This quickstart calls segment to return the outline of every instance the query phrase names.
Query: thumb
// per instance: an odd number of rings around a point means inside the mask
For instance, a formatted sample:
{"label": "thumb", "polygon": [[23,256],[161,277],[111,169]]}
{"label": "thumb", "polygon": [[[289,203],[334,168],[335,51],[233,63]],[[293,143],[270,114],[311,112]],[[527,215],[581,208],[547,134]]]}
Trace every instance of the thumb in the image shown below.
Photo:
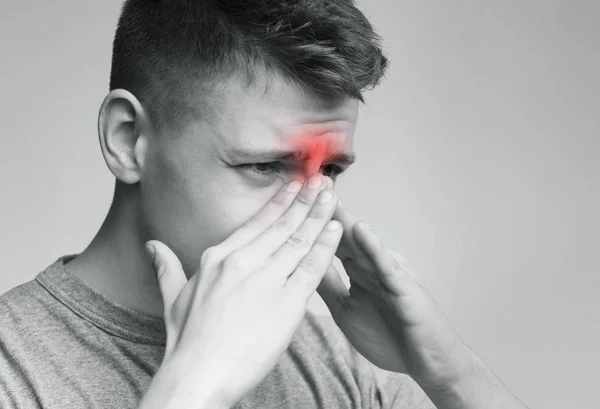
{"label": "thumb", "polygon": [[151,258],[153,268],[157,278],[164,306],[164,319],[166,320],[173,305],[179,294],[188,281],[183,269],[182,265],[179,259],[168,246],[161,242],[156,240],[151,240],[146,243],[146,249]]}
{"label": "thumb", "polygon": [[338,271],[334,264],[332,262],[317,289],[317,291],[330,311],[333,318],[335,319],[340,311],[344,306],[343,301],[349,294],[348,289],[342,280]]}

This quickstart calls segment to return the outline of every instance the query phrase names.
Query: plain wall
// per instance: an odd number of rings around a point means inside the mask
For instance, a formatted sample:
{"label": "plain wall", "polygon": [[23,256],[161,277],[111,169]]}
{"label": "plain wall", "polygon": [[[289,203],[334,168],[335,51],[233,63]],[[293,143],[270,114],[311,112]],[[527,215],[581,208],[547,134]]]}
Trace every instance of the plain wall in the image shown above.
{"label": "plain wall", "polygon": [[[361,109],[355,145],[360,160],[339,182],[343,200],[357,217],[365,219],[390,247],[401,252],[424,277],[437,300],[467,343],[477,350],[510,389],[534,409],[598,408],[596,388],[600,358],[599,290],[600,172],[600,24],[600,1],[436,1],[362,0],[359,4],[381,34],[392,67],[382,85],[366,95],[368,104]],[[37,2],[2,1],[0,16],[0,110],[2,134],[0,153],[0,254],[3,264],[0,274],[0,293],[31,279],[61,255],[80,252],[92,238],[106,214],[112,195],[113,177],[104,164],[97,139],[97,111],[108,89],[112,40],[120,6],[119,0]],[[328,314],[319,298],[310,307]]]}

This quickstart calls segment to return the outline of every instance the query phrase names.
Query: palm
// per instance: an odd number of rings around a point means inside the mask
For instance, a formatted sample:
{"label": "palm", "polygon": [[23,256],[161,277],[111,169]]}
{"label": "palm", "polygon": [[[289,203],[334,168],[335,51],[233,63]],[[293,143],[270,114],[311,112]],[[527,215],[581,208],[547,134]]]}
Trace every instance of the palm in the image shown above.
{"label": "palm", "polygon": [[351,285],[349,290],[342,281],[338,272],[332,264],[317,290],[331,311],[333,319],[356,350],[375,365],[386,370],[407,373],[420,384],[435,388],[445,387],[461,377],[467,371],[471,357],[469,348],[465,345],[432,298],[421,279],[410,267],[402,255],[385,247],[384,243],[372,232],[365,228],[364,224],[357,224],[348,210],[340,201],[332,219],[342,222],[344,233],[336,254],[350,278]]}
{"label": "palm", "polygon": [[397,372],[406,372],[406,365],[402,354],[403,346],[398,343],[397,338],[391,331],[381,312],[362,292],[358,296],[352,287],[351,294],[348,298],[353,298],[355,302],[349,303],[343,303],[344,307],[339,309],[333,317],[335,321],[348,340],[359,353],[375,365],[385,370]]}
{"label": "palm", "polygon": [[[351,285],[345,296],[340,296],[343,292],[338,292],[339,303],[329,303],[333,319],[351,344],[358,352],[376,366],[389,371],[407,373],[425,385],[445,385],[454,375],[456,366],[445,361],[443,357],[457,335],[441,317],[436,305],[425,290],[411,296],[396,296],[367,280],[372,264],[364,258],[356,261],[345,260],[344,267],[350,278]],[[333,272],[340,277],[332,264],[329,277],[334,277]],[[322,286],[331,286],[334,280],[326,280]],[[327,290],[323,287],[320,293],[327,296]]]}

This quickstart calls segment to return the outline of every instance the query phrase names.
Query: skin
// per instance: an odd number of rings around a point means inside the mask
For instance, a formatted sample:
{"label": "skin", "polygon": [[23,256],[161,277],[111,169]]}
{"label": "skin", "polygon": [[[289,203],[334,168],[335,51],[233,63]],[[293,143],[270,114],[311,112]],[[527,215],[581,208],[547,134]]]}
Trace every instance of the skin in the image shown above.
{"label": "skin", "polygon": [[[133,95],[124,90],[113,90],[105,99],[100,110],[98,125],[100,144],[107,165],[118,181],[115,196],[108,215],[99,231],[88,247],[68,265],[70,270],[92,288],[120,304],[155,317],[162,317],[163,305],[150,262],[144,251],[144,243],[151,239],[161,240],[179,256],[188,279],[195,272],[204,249],[221,242],[246,222],[263,207],[283,184],[294,178],[302,178],[304,163],[287,162],[281,172],[263,175],[235,166],[251,163],[262,163],[270,161],[260,156],[242,155],[238,150],[292,149],[300,134],[305,138],[326,135],[340,153],[351,154],[354,131],[358,115],[358,102],[354,100],[323,102],[302,92],[295,86],[278,77],[273,77],[266,95],[260,81],[250,90],[233,80],[224,86],[219,104],[213,111],[220,113],[206,120],[191,118],[176,135],[159,135],[150,120],[147,111]],[[327,163],[322,165],[321,172],[328,170]]]}
{"label": "skin", "polygon": [[[92,288],[124,306],[162,319],[164,307],[153,266],[143,246],[149,240],[159,240],[176,254],[188,279],[194,274],[206,249],[222,242],[254,216],[286,182],[323,171],[328,155],[336,153],[352,154],[352,144],[358,113],[358,103],[353,100],[325,102],[312,97],[281,78],[271,77],[269,92],[245,89],[240,82],[232,81],[224,86],[215,115],[204,119],[192,118],[173,135],[158,134],[145,109],[133,95],[123,90],[112,91],[105,99],[100,110],[98,125],[101,148],[107,165],[118,181],[112,206],[100,230],[87,248],[68,265],[69,269]],[[344,232],[336,254],[350,277],[352,286],[348,291],[332,265],[318,289],[337,324],[358,352],[380,368],[410,374],[439,408],[473,408],[492,403],[497,407],[524,408],[464,343],[445,318],[419,279],[400,254],[387,248],[376,235],[354,220],[348,209],[339,201],[333,217],[342,223]],[[291,150],[300,146],[310,149],[314,157],[306,162],[288,162],[276,172],[258,173],[240,165],[270,162],[269,158],[243,152],[262,150]]]}

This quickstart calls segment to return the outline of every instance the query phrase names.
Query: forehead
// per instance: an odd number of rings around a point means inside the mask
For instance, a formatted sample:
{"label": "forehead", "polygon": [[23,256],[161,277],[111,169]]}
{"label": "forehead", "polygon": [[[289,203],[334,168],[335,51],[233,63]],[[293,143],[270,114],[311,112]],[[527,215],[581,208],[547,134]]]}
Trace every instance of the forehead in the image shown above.
{"label": "forehead", "polygon": [[223,87],[211,125],[213,137],[212,141],[216,149],[225,154],[229,155],[245,151],[254,152],[265,150],[289,150],[315,147],[313,143],[301,143],[305,141],[317,138],[321,140],[326,139],[329,146],[334,147],[335,153],[351,154],[353,137],[358,115],[358,102],[352,99],[332,101],[325,101],[305,92],[295,85],[280,78],[272,77],[268,83],[263,80],[249,88],[235,82],[230,82]]}

